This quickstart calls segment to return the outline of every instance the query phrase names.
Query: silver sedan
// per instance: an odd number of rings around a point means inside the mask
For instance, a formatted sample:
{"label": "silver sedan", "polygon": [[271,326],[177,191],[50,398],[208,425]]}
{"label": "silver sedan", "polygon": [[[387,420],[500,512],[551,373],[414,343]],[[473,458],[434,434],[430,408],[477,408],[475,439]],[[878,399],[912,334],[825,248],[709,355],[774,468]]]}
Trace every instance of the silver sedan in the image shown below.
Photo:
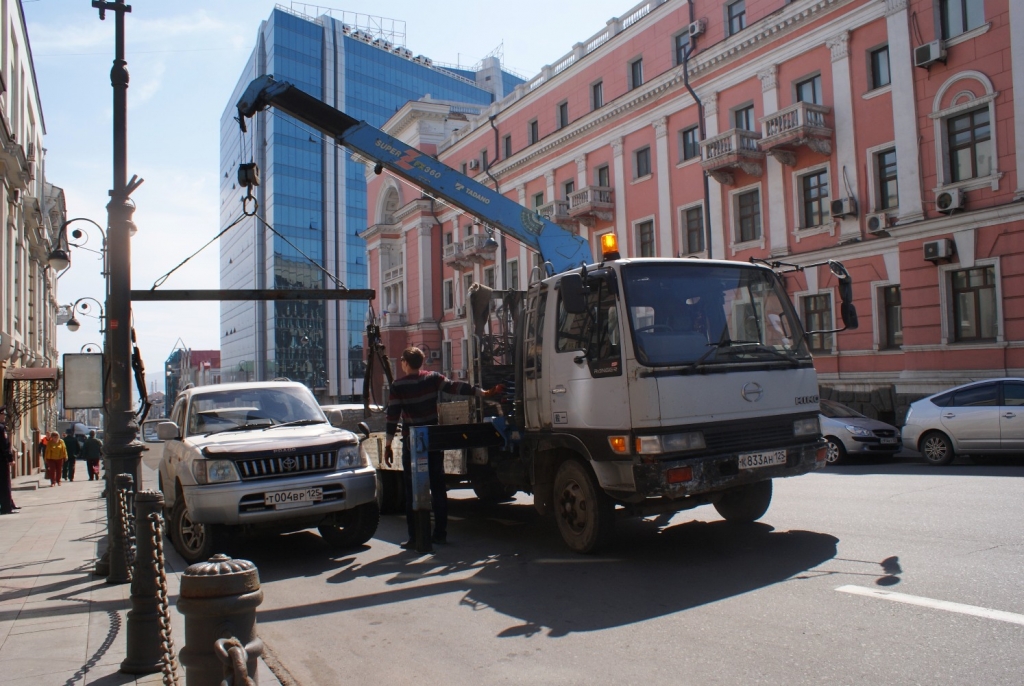
{"label": "silver sedan", "polygon": [[1024,451],[1024,378],[1007,378],[968,383],[911,403],[901,435],[907,447],[919,450],[930,464],[938,466],[949,464],[957,454],[1018,454]]}
{"label": "silver sedan", "polygon": [[894,426],[865,416],[842,404],[827,400],[820,400],[820,420],[822,434],[828,442],[826,460],[829,465],[843,462],[849,455],[872,455],[891,456],[902,448],[899,430]]}

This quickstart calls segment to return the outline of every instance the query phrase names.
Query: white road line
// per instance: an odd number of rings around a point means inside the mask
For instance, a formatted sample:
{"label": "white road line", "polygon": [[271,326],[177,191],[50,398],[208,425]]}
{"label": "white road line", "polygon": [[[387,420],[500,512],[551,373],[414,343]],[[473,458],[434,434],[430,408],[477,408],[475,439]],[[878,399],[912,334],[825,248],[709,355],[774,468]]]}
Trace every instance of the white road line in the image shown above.
{"label": "white road line", "polygon": [[1022,625],[1024,625],[1024,615],[981,607],[882,590],[852,585],[846,585],[834,589],[841,592],[882,599],[907,604],[953,612]]}

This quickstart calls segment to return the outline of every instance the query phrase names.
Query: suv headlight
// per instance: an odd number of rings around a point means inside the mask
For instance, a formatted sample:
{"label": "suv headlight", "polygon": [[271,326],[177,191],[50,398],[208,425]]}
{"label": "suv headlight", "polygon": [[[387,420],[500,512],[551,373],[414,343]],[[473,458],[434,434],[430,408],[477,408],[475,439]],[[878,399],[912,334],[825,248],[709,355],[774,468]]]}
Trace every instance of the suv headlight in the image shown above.
{"label": "suv headlight", "polygon": [[192,469],[196,482],[203,485],[207,484],[233,482],[240,480],[237,470],[233,461],[220,459],[198,459],[193,462]]}
{"label": "suv headlight", "polygon": [[369,458],[366,452],[361,445],[343,446],[338,453],[337,469],[349,469],[370,466]]}
{"label": "suv headlight", "polygon": [[794,421],[793,430],[793,436],[799,436],[816,435],[821,433],[819,419],[818,417],[811,417]]}
{"label": "suv headlight", "polygon": [[845,427],[847,431],[856,436],[869,437],[874,435],[872,431],[868,429],[863,428],[852,425],[846,425]]}
{"label": "suv headlight", "polygon": [[694,432],[649,436],[637,436],[635,440],[635,449],[637,454],[657,454],[705,449],[704,435],[698,431]]}

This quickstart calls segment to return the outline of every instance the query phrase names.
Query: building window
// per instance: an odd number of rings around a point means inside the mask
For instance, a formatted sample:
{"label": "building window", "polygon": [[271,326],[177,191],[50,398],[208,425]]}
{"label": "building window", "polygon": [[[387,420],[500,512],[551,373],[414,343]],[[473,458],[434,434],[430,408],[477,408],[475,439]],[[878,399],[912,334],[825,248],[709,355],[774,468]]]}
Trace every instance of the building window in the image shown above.
{"label": "building window", "polygon": [[761,218],[760,213],[759,190],[754,190],[738,194],[736,202],[737,215],[736,236],[736,242],[740,243],[759,240],[761,236]]}
{"label": "building window", "polygon": [[755,131],[754,112],[754,107],[752,104],[737,109],[733,111],[734,128],[750,131]]}
{"label": "building window", "polygon": [[562,102],[557,107],[557,128],[561,129],[569,125],[568,102]]}
{"label": "building window", "polygon": [[504,152],[504,157],[507,159],[511,157],[513,153],[512,144],[512,135],[506,135],[503,140]]}
{"label": "building window", "polygon": [[595,110],[603,106],[604,102],[603,93],[603,82],[599,81],[591,85],[591,91],[592,109]]}
{"label": "building window", "polygon": [[535,118],[528,123],[528,140],[529,144],[535,144],[539,139],[539,133],[538,122]]}
{"label": "building window", "polygon": [[898,349],[902,347],[903,340],[902,335],[901,302],[901,290],[899,285],[881,287],[881,294],[883,313],[884,337],[883,346],[887,349]]}
{"label": "building window", "polygon": [[684,161],[700,157],[701,153],[699,138],[699,130],[697,126],[693,126],[683,130],[679,133],[680,153],[680,159]]}
{"label": "building window", "polygon": [[686,49],[690,41],[688,30],[674,36],[674,53],[675,65],[680,65],[684,63],[686,56]]}
{"label": "building window", "polygon": [[983,25],[985,21],[984,14],[984,0],[940,0],[940,13],[942,33],[942,39],[948,39]]}
{"label": "building window", "polygon": [[444,340],[442,343],[442,368],[447,376],[452,370],[452,357],[453,355],[452,340]]}
{"label": "building window", "polygon": [[481,151],[480,156],[480,162],[482,171],[488,169],[488,152],[486,149]]}
{"label": "building window", "polygon": [[816,75],[796,83],[795,87],[796,93],[796,101],[819,105],[822,105],[821,79],[821,75]]}
{"label": "building window", "polygon": [[569,198],[575,190],[575,185],[574,181],[568,181],[563,184],[563,199],[568,200]]}
{"label": "building window", "polygon": [[828,178],[827,169],[801,176],[801,194],[804,228],[821,226],[826,223],[830,215],[830,208],[828,198]]}
{"label": "building window", "polygon": [[468,168],[467,167],[467,162],[466,164],[465,162],[461,164],[461,172],[463,175],[467,175]]}
{"label": "building window", "polygon": [[642,178],[651,174],[650,146],[635,151],[634,156],[634,178]]}
{"label": "building window", "polygon": [[689,254],[699,253],[704,251],[704,233],[703,208],[698,206],[693,208],[688,209],[683,212],[683,225],[684,229],[683,244],[684,253]]}
{"label": "building window", "polygon": [[493,266],[489,266],[483,269],[483,277],[484,285],[492,289],[496,288],[495,283],[495,269]]}
{"label": "building window", "polygon": [[630,89],[634,89],[637,88],[643,84],[643,58],[632,61],[629,66],[630,82]]}
{"label": "building window", "polygon": [[[806,331],[824,330],[832,328],[832,313],[831,298],[828,293],[804,297],[802,301],[803,307],[803,318]],[[830,353],[832,349],[832,333],[819,333],[808,336],[809,347],[812,352]]]}
{"label": "building window", "polygon": [[878,181],[878,210],[892,209],[899,206],[896,155],[895,148],[876,153],[876,169]]}
{"label": "building window", "polygon": [[519,290],[519,264],[518,259],[509,260],[506,266],[506,277],[508,288],[514,291]]}
{"label": "building window", "polygon": [[745,8],[745,0],[739,0],[726,6],[727,24],[727,35],[731,36],[734,35],[746,27]]}
{"label": "building window", "polygon": [[449,279],[444,281],[443,282],[442,288],[443,310],[452,310],[454,307],[454,300],[453,281]]}
{"label": "building window", "polygon": [[990,176],[992,168],[992,150],[989,111],[988,106],[961,115],[949,118],[946,123],[947,127],[950,171],[953,182],[969,179]]}
{"label": "building window", "polygon": [[540,192],[533,196],[533,202],[534,208],[540,208],[544,203],[544,193]]}
{"label": "building window", "polygon": [[468,304],[468,293],[473,283],[473,279],[474,277],[472,272],[467,272],[462,275],[463,297],[463,302]]}
{"label": "building window", "polygon": [[654,224],[652,220],[648,220],[640,222],[635,225],[635,230],[637,239],[638,253],[639,257],[656,257],[654,242]]}
{"label": "building window", "polygon": [[889,50],[887,45],[870,51],[869,55],[871,78],[871,88],[875,89],[890,85],[891,81],[889,57]]}
{"label": "building window", "polygon": [[995,271],[993,265],[975,268],[955,271],[950,273],[953,299],[954,339],[960,342],[969,341],[993,340],[997,338]]}
{"label": "building window", "polygon": [[596,186],[606,188],[610,187],[610,171],[608,165],[603,165],[595,169],[595,178]]}

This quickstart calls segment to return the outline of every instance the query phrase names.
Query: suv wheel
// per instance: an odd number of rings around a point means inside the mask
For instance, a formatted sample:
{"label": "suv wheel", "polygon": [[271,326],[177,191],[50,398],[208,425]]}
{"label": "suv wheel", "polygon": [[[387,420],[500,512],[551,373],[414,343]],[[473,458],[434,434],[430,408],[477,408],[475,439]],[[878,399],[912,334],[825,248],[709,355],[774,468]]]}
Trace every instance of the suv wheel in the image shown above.
{"label": "suv wheel", "polygon": [[371,502],[340,514],[340,524],[332,524],[326,523],[318,526],[318,530],[324,540],[333,547],[340,548],[352,548],[363,544],[372,538],[376,531],[380,516],[380,510],[377,502]]}
{"label": "suv wheel", "polygon": [[170,537],[175,548],[185,561],[190,564],[207,560],[218,552],[224,552],[227,538],[226,529],[223,525],[215,525],[203,524],[193,521],[185,506],[183,496],[174,505],[171,515]]}

